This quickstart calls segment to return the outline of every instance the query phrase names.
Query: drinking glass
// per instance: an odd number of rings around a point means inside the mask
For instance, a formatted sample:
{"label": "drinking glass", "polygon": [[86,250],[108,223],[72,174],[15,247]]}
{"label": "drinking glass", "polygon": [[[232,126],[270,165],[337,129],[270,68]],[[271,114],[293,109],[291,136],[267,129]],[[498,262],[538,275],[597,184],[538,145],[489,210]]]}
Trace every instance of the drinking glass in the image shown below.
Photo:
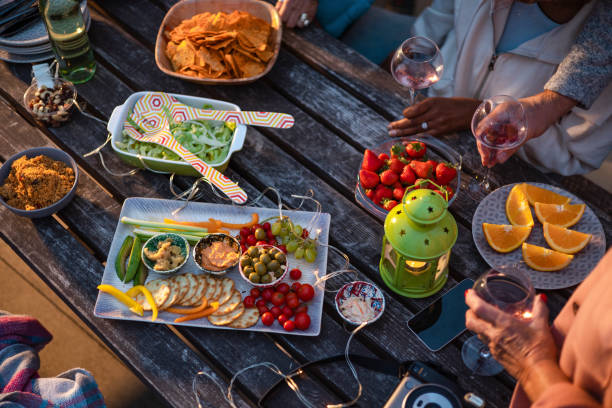
{"label": "drinking glass", "polygon": [[[477,295],[490,304],[519,319],[529,320],[532,316],[532,309],[535,292],[530,278],[515,265],[510,265],[489,270],[478,278],[473,288]],[[475,374],[483,376],[495,375],[503,371],[503,367],[493,358],[488,348],[475,334],[462,345],[462,358],[464,363]]]}
{"label": "drinking glass", "polygon": [[443,59],[437,45],[431,40],[424,37],[416,36],[406,40],[398,47],[393,56],[391,62],[391,72],[396,81],[401,85],[409,88],[410,94],[410,105],[414,105],[415,94],[415,90],[420,89],[424,89],[436,83],[441,77],[443,73]]}
{"label": "drinking glass", "polygon": [[[527,133],[527,121],[524,109],[522,105],[518,100],[511,96],[503,95],[498,95],[485,100],[479,105],[474,114],[471,123],[471,129],[474,136],[481,145],[481,154],[488,155],[487,162],[491,162],[499,152],[517,148],[525,141]],[[485,166],[485,173],[480,184],[487,193],[490,189],[489,176],[490,166]]]}

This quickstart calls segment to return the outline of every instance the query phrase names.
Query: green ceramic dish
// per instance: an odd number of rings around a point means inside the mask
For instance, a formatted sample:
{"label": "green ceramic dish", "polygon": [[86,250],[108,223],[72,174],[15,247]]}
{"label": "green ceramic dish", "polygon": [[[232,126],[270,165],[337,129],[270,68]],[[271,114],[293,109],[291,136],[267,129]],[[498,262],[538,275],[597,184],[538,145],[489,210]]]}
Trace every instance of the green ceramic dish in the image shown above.
{"label": "green ceramic dish", "polygon": [[[189,243],[182,237],[176,234],[170,233],[163,233],[154,236],[147,240],[143,246],[141,255],[142,261],[148,269],[152,272],[160,274],[170,274],[176,272],[184,266],[188,259],[189,255]],[[145,248],[151,251],[157,251],[157,247],[158,243],[169,238],[172,239],[172,244],[178,246],[181,250],[181,254],[185,257],[182,263],[174,269],[162,271],[154,269],[155,263],[146,256],[144,252]]]}

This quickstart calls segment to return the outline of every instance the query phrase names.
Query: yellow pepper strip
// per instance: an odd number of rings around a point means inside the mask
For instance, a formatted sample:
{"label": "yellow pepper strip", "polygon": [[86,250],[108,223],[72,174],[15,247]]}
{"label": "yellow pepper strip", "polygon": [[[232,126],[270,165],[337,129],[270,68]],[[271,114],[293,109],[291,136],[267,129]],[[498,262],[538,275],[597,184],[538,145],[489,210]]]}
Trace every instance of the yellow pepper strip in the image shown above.
{"label": "yellow pepper strip", "polygon": [[152,312],[152,316],[151,321],[156,321],[158,314],[158,309],[151,293],[145,286],[141,285],[134,286],[126,292],[127,295],[133,298],[139,293],[143,293],[147,301],[151,308]]}
{"label": "yellow pepper strip", "polygon": [[101,284],[97,288],[101,291],[110,295],[114,297],[129,308],[129,310],[136,314],[140,316],[144,315],[143,307],[132,299],[126,294],[111,285]]}
{"label": "yellow pepper strip", "polygon": [[178,323],[196,319],[208,316],[215,312],[218,308],[220,303],[216,302],[212,302],[210,307],[208,307],[202,311],[200,312],[182,316],[174,320],[175,323]]}
{"label": "yellow pepper strip", "polygon": [[204,298],[203,297],[202,304],[196,307],[190,308],[173,308],[171,307],[164,310],[167,312],[178,314],[190,314],[199,312],[204,310],[207,306],[208,302],[206,298]]}

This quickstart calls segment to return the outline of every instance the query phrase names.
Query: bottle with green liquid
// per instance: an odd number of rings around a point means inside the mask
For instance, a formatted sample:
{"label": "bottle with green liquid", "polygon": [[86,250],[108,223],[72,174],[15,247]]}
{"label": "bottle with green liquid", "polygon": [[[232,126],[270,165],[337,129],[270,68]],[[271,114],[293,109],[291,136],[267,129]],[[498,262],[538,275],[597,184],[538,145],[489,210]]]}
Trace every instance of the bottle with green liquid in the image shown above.
{"label": "bottle with green liquid", "polygon": [[62,77],[74,83],[84,83],[93,77],[96,69],[96,65],[90,45],[82,12],[81,12],[79,0],[39,0],[39,10],[45,24],[56,59],[59,65],[59,72]]}

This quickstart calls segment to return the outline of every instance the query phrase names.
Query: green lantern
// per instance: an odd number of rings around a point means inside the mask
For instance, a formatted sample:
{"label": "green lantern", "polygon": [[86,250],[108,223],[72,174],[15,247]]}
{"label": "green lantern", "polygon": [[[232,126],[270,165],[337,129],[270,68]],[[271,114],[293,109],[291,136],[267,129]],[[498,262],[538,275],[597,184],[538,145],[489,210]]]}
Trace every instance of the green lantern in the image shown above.
{"label": "green lantern", "polygon": [[381,259],[379,266],[382,279],[393,291],[406,297],[417,298],[427,297],[435,293],[443,287],[448,277],[448,265],[451,249],[456,241],[458,232],[456,221],[447,209],[448,204],[442,196],[430,189],[415,189],[405,194],[402,203],[391,210],[385,220]]}

